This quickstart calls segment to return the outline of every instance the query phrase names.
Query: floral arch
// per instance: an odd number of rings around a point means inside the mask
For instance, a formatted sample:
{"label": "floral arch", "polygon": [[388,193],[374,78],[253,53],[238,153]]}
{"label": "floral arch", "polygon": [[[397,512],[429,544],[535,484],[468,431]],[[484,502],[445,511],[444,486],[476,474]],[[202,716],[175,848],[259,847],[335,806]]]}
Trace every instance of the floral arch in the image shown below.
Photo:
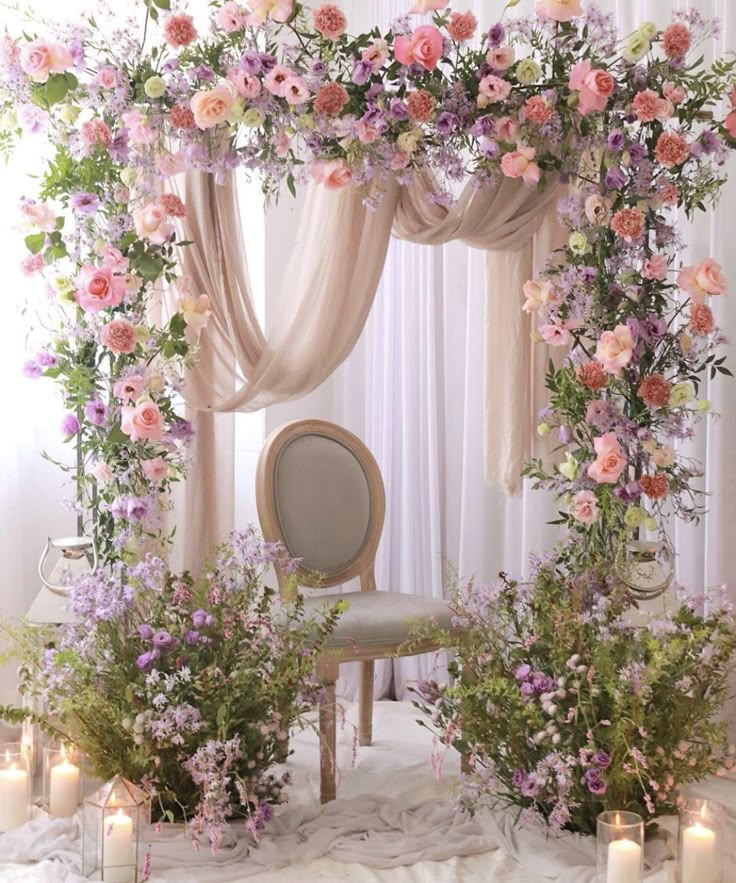
{"label": "floral arch", "polygon": [[[46,295],[56,299],[57,330],[24,366],[26,376],[54,378],[68,410],[61,431],[80,451],[78,511],[95,531],[107,561],[137,556],[143,537],[155,534],[167,492],[183,473],[191,428],[174,407],[187,370],[195,364],[217,292],[198,290],[180,271],[189,247],[178,232],[191,220],[174,179],[184,172],[222,179],[238,165],[262,173],[267,196],[315,183],[326,191],[356,194],[367,210],[377,212],[395,182],[406,188],[431,169],[430,204],[451,210],[450,183],[468,176],[481,198],[511,180],[531,194],[544,192],[555,180],[573,180],[575,187],[559,204],[559,217],[568,229],[566,245],[551,254],[539,277],[527,280],[519,308],[536,316],[535,338],[553,347],[570,347],[570,357],[547,375],[550,402],[537,431],[558,437],[555,467],[530,460],[524,473],[563,498],[561,518],[578,541],[566,549],[576,561],[610,554],[623,531],[640,527],[661,531],[664,504],[685,518],[696,518],[702,506],[694,486],[698,465],[678,457],[673,441],[687,436],[709,405],[697,395],[702,374],[727,373],[709,300],[727,291],[719,265],[705,254],[696,266],[677,268],[676,208],[692,214],[718,199],[727,157],[736,142],[734,62],[704,66],[696,47],[713,36],[716,25],[693,12],[675,14],[669,23],[645,23],[621,45],[611,18],[579,0],[541,0],[531,15],[481,25],[472,14],[450,10],[447,0],[419,0],[386,31],[350,36],[345,16],[335,3],[308,5],[290,0],[214,3],[208,32],[200,32],[186,11],[170,11],[168,0],[149,0],[143,44],[137,32],[119,29],[108,43],[94,18],[79,26],[43,24],[42,33],[2,41],[2,148],[9,151],[20,134],[46,138],[53,147],[36,195],[20,206],[27,250],[23,269],[44,279]],[[176,290],[176,306],[163,324],[149,324],[150,307],[164,285]]]}

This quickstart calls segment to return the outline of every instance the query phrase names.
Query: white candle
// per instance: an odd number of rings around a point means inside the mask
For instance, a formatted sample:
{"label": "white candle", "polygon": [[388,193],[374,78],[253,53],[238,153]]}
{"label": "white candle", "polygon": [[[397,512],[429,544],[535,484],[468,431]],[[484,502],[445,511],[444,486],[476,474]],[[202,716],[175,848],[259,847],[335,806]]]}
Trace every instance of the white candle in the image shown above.
{"label": "white candle", "polygon": [[0,770],[0,831],[8,831],[22,825],[27,821],[29,804],[28,776],[26,770],[19,769],[14,762],[8,769]]}
{"label": "white candle", "polygon": [[102,877],[105,883],[131,883],[133,876],[133,819],[120,809],[116,814],[106,816],[104,820],[103,843],[103,872]]}
{"label": "white candle", "polygon": [[639,883],[641,876],[641,861],[642,851],[640,845],[628,839],[624,838],[610,842],[608,851],[607,874],[606,883]]}
{"label": "white candle", "polygon": [[77,811],[80,773],[80,768],[66,760],[62,749],[63,761],[50,769],[49,798],[49,814],[58,817],[70,817]]}
{"label": "white candle", "polygon": [[683,833],[682,876],[682,883],[715,883],[716,877],[716,835],[714,831],[706,827],[699,822],[695,822],[692,826],[686,828]]}

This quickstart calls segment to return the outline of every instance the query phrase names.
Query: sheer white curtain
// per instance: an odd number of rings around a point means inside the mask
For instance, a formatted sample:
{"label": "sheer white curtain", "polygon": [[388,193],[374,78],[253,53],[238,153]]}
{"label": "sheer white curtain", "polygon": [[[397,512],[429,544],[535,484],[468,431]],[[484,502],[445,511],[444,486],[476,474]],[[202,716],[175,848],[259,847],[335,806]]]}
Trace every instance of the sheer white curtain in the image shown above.
{"label": "sheer white curtain", "polygon": [[[527,575],[529,554],[550,548],[556,540],[556,529],[546,524],[557,512],[553,500],[526,487],[519,497],[509,498],[483,481],[483,367],[484,255],[456,243],[439,248],[393,241],[374,307],[359,345],[334,378],[329,403],[332,418],[361,435],[377,457],[387,488],[387,519],[377,563],[378,586],[440,598],[446,561],[463,576],[490,579],[503,569],[516,577]],[[736,381],[721,378],[709,384],[708,394],[722,417],[705,425],[689,447],[706,465],[705,487],[713,493],[708,514],[696,528],[679,526],[673,531],[678,557],[678,579],[694,592],[731,579],[736,602],[736,551],[732,539],[736,513],[736,469],[732,452],[736,449]],[[729,219],[736,207],[736,180],[731,179],[717,210],[698,219],[686,232],[686,261],[711,255],[723,263],[736,295],[736,255],[728,249]],[[672,6],[659,0],[600,0],[599,8],[616,13],[622,35],[649,19],[665,26]],[[405,698],[407,682],[426,675],[436,664],[429,656],[392,661],[377,669],[377,689]],[[405,0],[342,3],[355,27],[384,23],[407,9]],[[736,12],[727,0],[703,0],[689,6],[723,21],[718,55],[736,46]],[[730,338],[736,338],[736,313],[732,297],[716,303],[717,319]],[[504,4],[476,0],[455,8],[471,7],[484,27],[492,25]],[[346,696],[354,695],[355,674],[346,670],[341,687]],[[497,297],[520,297],[519,293],[506,291],[500,279]],[[522,4],[512,12],[528,13],[530,4]]]}

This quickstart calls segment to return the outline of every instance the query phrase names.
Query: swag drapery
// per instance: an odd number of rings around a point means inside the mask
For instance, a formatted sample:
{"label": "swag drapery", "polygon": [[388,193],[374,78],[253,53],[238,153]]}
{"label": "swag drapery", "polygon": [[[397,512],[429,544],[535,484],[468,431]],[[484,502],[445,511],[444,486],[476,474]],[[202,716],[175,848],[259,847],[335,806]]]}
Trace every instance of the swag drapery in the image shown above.
{"label": "swag drapery", "polygon": [[450,209],[431,200],[436,184],[430,172],[422,172],[405,188],[392,181],[377,209],[365,208],[359,191],[350,187],[336,192],[310,184],[295,246],[285,274],[275,318],[267,332],[261,328],[253,304],[234,172],[218,183],[213,176],[190,171],[178,187],[188,209],[179,233],[193,243],[181,250],[182,271],[192,278],[195,293],[206,292],[211,299],[212,318],[202,338],[199,362],[189,376],[186,397],[196,423],[192,470],[187,483],[184,526],[185,566],[198,572],[207,549],[218,542],[232,520],[234,488],[230,432],[223,448],[218,445],[216,413],[256,410],[308,394],[328,378],[352,351],[365,325],[382,272],[391,235],[421,244],[436,245],[456,240],[486,251],[485,351],[485,476],[513,493],[519,489],[522,460],[530,453],[546,356],[543,347],[531,346],[531,321],[520,311],[522,286],[551,250],[561,244],[554,208],[559,188],[555,183],[540,191],[504,177],[493,189],[478,189],[470,182]]}

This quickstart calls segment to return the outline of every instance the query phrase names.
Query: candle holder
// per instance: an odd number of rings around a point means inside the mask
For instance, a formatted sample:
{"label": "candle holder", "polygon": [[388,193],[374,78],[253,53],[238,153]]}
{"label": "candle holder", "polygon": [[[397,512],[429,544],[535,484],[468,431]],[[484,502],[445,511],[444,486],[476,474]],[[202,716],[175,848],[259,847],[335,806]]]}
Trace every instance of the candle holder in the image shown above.
{"label": "candle holder", "polygon": [[75,814],[82,800],[84,792],[84,768],[86,759],[85,755],[71,744],[57,742],[48,744],[44,749],[43,762],[43,788],[42,805],[51,816],[60,817],[69,817]]}
{"label": "candle holder", "polygon": [[720,805],[709,800],[691,799],[682,804],[679,815],[679,846],[678,883],[722,883],[723,877],[722,857],[724,852],[723,809]]}
{"label": "candle holder", "polygon": [[642,817],[635,813],[624,811],[610,811],[599,814],[597,821],[597,883],[641,883],[643,876],[644,833],[644,823]]}
{"label": "candle holder", "polygon": [[107,883],[138,883],[143,879],[139,871],[143,862],[151,815],[151,800],[143,790],[121,776],[116,776],[84,801],[83,841],[83,874],[87,879],[101,880]]}
{"label": "candle holder", "polygon": [[7,832],[28,822],[31,800],[31,763],[28,748],[21,742],[0,743],[0,832]]}

